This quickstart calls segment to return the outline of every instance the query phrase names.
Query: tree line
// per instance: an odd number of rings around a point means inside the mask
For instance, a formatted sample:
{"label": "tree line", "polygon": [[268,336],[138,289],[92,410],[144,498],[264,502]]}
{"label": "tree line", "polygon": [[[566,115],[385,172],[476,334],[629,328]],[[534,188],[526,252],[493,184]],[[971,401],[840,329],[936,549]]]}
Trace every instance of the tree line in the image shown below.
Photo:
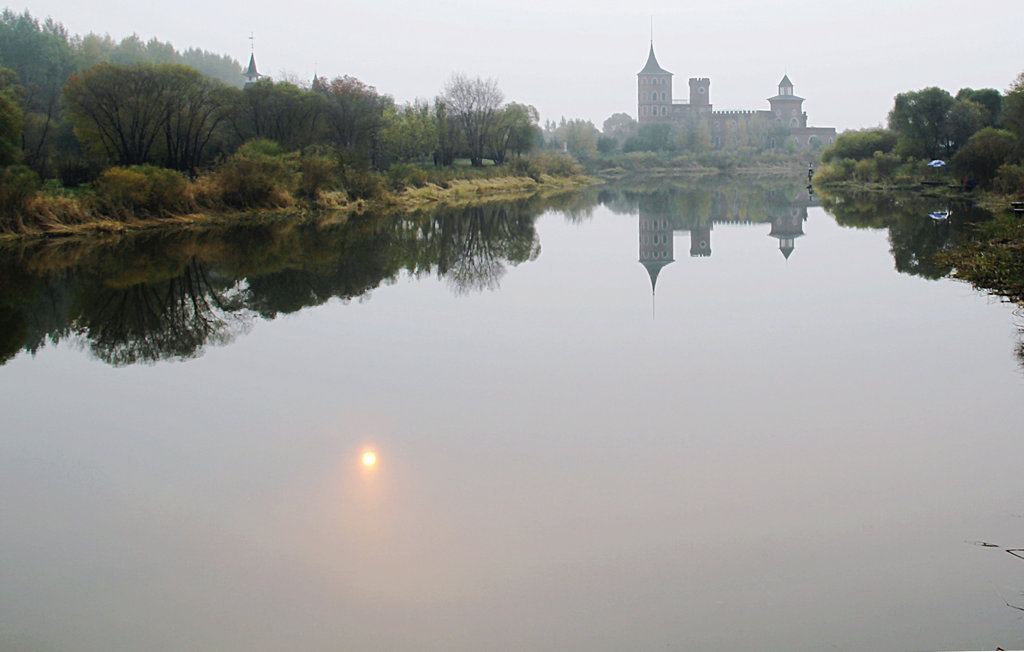
{"label": "tree line", "polygon": [[954,95],[944,89],[933,87],[897,94],[888,116],[887,127],[842,133],[822,155],[823,166],[815,177],[825,182],[843,180],[912,182],[928,174],[927,163],[940,161],[951,169],[955,179],[969,186],[982,185],[1003,192],[1019,192],[1024,186],[1024,72],[1015,79],[1007,90],[962,88]]}
{"label": "tree line", "polygon": [[[155,39],[145,42],[135,35],[116,42],[108,36],[71,36],[60,23],[6,10],[0,16],[0,166],[5,167],[0,183],[0,209],[8,213],[22,209],[46,179],[65,187],[100,184],[112,168],[138,168],[132,172],[154,178],[153,168],[175,171],[193,179],[232,160],[256,154],[281,160],[292,174],[307,173],[319,189],[352,181],[352,196],[368,195],[388,183],[387,172],[396,178],[423,183],[423,168],[450,168],[463,160],[473,168],[506,163],[544,145],[536,108],[505,99],[495,80],[453,74],[435,99],[399,104],[392,97],[349,75],[315,79],[308,85],[265,78],[244,85],[241,65],[232,58],[194,49],[181,52]],[[128,173],[115,172],[124,186]]]}

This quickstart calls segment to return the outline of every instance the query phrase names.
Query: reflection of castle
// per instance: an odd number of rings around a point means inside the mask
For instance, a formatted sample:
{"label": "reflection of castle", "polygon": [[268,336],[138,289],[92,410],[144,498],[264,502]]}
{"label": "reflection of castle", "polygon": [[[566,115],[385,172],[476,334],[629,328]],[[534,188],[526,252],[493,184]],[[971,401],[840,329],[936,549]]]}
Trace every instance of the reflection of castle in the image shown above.
{"label": "reflection of castle", "polygon": [[[803,98],[793,94],[793,85],[786,74],[779,83],[777,95],[768,98],[769,110],[744,110],[714,111],[710,99],[710,78],[689,78],[689,101],[673,100],[672,74],[660,67],[655,56],[652,42],[646,66],[638,74],[638,123],[651,124],[679,122],[689,117],[698,117],[706,124],[710,141],[715,147],[744,145],[744,137],[749,138],[751,130],[777,127],[790,136],[801,146],[807,146],[816,141],[824,145],[832,143],[837,135],[834,127],[807,127],[807,114],[802,111]],[[774,136],[766,134],[771,146],[775,146]]]}
{"label": "reflection of castle", "polygon": [[674,233],[690,233],[690,257],[710,257],[712,253],[711,244],[711,234],[714,224],[770,224],[770,236],[779,240],[779,248],[784,258],[789,259],[795,247],[795,240],[803,235],[802,224],[807,218],[807,207],[819,205],[815,198],[805,195],[772,207],[772,216],[745,217],[738,203],[724,196],[711,203],[708,217],[684,216],[678,214],[671,203],[658,196],[641,197],[639,203],[639,262],[648,270],[653,294],[660,270],[674,261]]}

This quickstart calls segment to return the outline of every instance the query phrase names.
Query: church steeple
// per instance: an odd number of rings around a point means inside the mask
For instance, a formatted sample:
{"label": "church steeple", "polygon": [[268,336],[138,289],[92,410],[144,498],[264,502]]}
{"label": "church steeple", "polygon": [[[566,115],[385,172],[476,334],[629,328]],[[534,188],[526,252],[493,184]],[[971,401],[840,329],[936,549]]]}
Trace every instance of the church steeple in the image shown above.
{"label": "church steeple", "polygon": [[249,38],[251,42],[251,51],[250,60],[246,72],[242,74],[246,79],[245,86],[255,82],[259,79],[265,76],[258,72],[254,56],[254,38],[252,33]]}
{"label": "church steeple", "polygon": [[247,70],[244,74],[246,78],[246,84],[252,84],[264,75],[258,73],[253,53],[251,55]]}

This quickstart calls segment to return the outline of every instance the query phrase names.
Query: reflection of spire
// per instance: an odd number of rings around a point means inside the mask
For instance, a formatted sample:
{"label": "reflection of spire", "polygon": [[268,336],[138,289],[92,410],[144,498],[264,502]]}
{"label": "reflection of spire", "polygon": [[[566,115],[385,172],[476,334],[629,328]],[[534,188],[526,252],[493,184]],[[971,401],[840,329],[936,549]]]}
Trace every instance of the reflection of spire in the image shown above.
{"label": "reflection of spire", "polygon": [[806,208],[794,206],[788,214],[781,215],[773,219],[769,236],[779,239],[779,248],[784,257],[788,260],[795,247],[795,239],[804,235],[802,228],[802,222],[806,212]]}
{"label": "reflection of spire", "polygon": [[657,278],[662,268],[674,262],[673,239],[673,231],[672,224],[666,217],[646,211],[640,209],[638,222],[639,230],[639,261],[647,270],[651,281],[652,297],[655,293]]}

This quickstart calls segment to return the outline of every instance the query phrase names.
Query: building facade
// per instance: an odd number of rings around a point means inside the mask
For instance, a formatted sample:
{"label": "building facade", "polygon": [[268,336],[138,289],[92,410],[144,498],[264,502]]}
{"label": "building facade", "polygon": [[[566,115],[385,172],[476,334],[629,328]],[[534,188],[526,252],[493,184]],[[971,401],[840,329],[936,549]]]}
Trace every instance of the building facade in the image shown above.
{"label": "building facade", "polygon": [[711,144],[716,147],[728,147],[743,144],[750,136],[751,131],[756,131],[769,141],[769,146],[783,146],[781,141],[790,136],[799,146],[828,145],[835,141],[836,129],[831,127],[808,127],[807,114],[801,109],[804,98],[794,95],[793,85],[786,74],[779,83],[777,94],[767,99],[770,108],[763,110],[714,110],[710,95],[710,78],[692,78],[688,80],[689,100],[676,100],[673,96],[673,73],[662,68],[656,58],[652,42],[647,63],[637,75],[637,119],[639,124],[672,124],[695,118],[707,129]]}

